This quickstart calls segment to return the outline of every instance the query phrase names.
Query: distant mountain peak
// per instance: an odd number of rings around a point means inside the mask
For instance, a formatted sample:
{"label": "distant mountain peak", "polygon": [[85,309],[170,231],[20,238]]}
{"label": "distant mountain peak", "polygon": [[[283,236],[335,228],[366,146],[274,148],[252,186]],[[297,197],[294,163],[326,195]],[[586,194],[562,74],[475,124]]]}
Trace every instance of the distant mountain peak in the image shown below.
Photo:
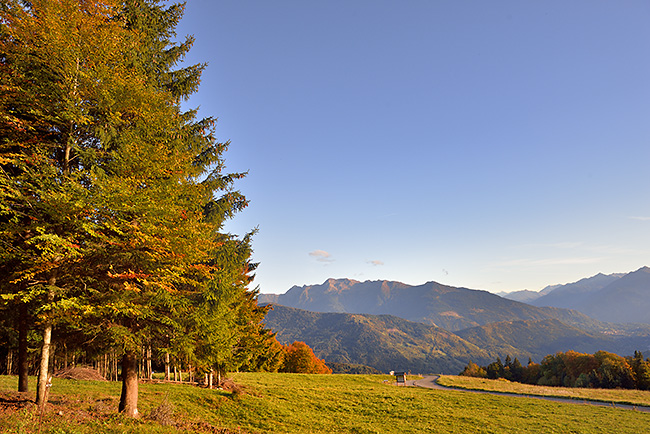
{"label": "distant mountain peak", "polygon": [[330,278],[325,281],[322,286],[326,288],[324,293],[341,293],[348,290],[360,282],[350,279],[338,279]]}
{"label": "distant mountain peak", "polygon": [[560,286],[553,291],[544,296],[532,301],[531,304],[538,306],[547,306],[574,309],[601,321],[621,323],[635,322],[642,323],[650,323],[650,299],[647,295],[650,288],[650,267],[644,266],[633,272],[607,275],[600,273],[590,278],[582,279],[576,282]]}

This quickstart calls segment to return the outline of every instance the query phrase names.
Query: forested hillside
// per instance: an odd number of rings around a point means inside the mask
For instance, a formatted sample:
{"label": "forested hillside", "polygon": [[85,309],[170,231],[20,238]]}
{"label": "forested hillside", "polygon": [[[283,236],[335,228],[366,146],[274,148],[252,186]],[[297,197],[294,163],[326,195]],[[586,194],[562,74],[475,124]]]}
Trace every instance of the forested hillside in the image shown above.
{"label": "forested hillside", "polygon": [[601,333],[587,332],[565,324],[557,320],[543,320],[541,321],[518,321],[495,323],[463,330],[455,332],[462,338],[493,354],[500,355],[503,359],[507,355],[527,361],[530,356],[533,360],[539,361],[547,355],[562,351],[574,351],[591,353],[601,350],[608,351],[623,355],[628,355],[639,349],[645,349],[650,346],[650,340],[648,336],[616,337]]}
{"label": "forested hillside", "polygon": [[426,373],[457,373],[465,366],[468,360],[486,361],[495,355],[485,351],[450,332],[431,325],[413,322],[389,315],[359,315],[339,313],[318,313],[277,305],[267,315],[265,319],[267,326],[277,332],[278,340],[284,343],[299,340],[303,341],[313,348],[316,355],[327,362],[360,364],[369,366],[384,372],[403,370]]}
{"label": "forested hillside", "polygon": [[637,336],[620,337],[584,331],[555,320],[527,321],[511,321],[470,328],[452,333],[438,327],[410,321],[388,315],[348,314],[342,313],[318,313],[278,305],[266,314],[265,323],[276,332],[279,340],[284,343],[300,340],[312,347],[317,356],[329,363],[346,363],[367,365],[384,372],[392,370],[409,370],[413,372],[455,374],[471,360],[480,364],[496,358],[516,357],[525,362],[530,358],[539,363],[546,355],[569,350],[589,352],[604,350],[628,356],[638,349],[647,350],[650,345],[649,335],[642,332]]}

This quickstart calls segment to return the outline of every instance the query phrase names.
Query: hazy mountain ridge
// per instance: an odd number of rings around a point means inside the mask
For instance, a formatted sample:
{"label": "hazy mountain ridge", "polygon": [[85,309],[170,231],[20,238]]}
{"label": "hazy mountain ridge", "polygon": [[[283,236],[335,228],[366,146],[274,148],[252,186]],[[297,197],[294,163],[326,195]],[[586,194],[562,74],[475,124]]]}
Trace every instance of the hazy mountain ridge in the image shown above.
{"label": "hazy mountain ridge", "polygon": [[346,279],[329,279],[320,285],[294,286],[285,294],[268,296],[264,294],[260,294],[260,303],[272,303],[317,312],[330,312],[381,315],[392,315],[412,321],[435,325],[449,331],[455,331],[496,322],[523,320],[557,319],[567,324],[591,331],[603,329],[603,324],[578,312],[550,307],[538,307],[500,297],[486,291],[452,287],[433,282],[428,282],[422,285],[413,286],[391,281],[368,281],[362,282]]}
{"label": "hazy mountain ridge", "polygon": [[560,286],[549,293],[530,302],[536,306],[551,306],[561,308],[575,309],[591,317],[602,321],[618,323],[637,323],[650,324],[650,268],[644,267],[631,273],[606,275],[601,274],[569,284]]}
{"label": "hazy mountain ridge", "polygon": [[[574,282],[562,285],[555,285],[546,288],[540,292],[540,296],[530,303],[536,306],[550,306],[576,309],[581,306],[583,300],[591,294],[594,294],[624,276],[626,274],[616,274],[606,275],[599,273],[597,275]],[[542,292],[548,288],[554,288],[550,291],[544,293]]]}
{"label": "hazy mountain ridge", "polygon": [[541,293],[536,291],[526,290],[519,290],[521,291],[505,292],[496,292],[495,294],[503,298],[521,302],[528,303],[540,297],[541,297]]}
{"label": "hazy mountain ridge", "polygon": [[650,268],[644,267],[636,271],[623,276],[597,292],[581,306],[580,310],[592,317],[598,318],[604,321],[650,324]]}

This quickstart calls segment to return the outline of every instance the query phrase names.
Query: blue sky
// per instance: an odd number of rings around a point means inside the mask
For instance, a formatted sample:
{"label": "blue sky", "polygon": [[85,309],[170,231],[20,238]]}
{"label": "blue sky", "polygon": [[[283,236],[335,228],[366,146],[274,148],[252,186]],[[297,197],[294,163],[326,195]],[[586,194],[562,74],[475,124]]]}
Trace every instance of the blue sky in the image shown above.
{"label": "blue sky", "polygon": [[258,226],[253,259],[260,263],[255,281],[264,293],[283,293],[294,285],[321,283],[328,278],[385,279],[417,284],[432,280],[448,285],[495,291],[538,290],[549,284],[572,282],[598,273],[628,272],[650,264],[650,3],[646,0],[443,1],[433,0],[349,0],[307,1],[189,0],[178,35],[194,34],[197,40],[187,62],[209,62],[199,91],[188,103],[200,107],[202,115],[218,117],[217,137],[232,142],[226,157],[228,170],[250,172],[237,186],[252,204],[227,225],[227,230],[240,235]]}

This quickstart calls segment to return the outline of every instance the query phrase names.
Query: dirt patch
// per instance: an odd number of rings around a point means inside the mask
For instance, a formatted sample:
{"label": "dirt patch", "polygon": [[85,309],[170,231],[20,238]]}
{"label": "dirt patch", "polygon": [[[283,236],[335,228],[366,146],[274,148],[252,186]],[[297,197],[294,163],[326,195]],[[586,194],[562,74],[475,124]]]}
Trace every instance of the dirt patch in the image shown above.
{"label": "dirt patch", "polygon": [[73,367],[58,371],[54,376],[57,378],[76,380],[101,381],[108,381],[96,370],[91,368],[85,367]]}

